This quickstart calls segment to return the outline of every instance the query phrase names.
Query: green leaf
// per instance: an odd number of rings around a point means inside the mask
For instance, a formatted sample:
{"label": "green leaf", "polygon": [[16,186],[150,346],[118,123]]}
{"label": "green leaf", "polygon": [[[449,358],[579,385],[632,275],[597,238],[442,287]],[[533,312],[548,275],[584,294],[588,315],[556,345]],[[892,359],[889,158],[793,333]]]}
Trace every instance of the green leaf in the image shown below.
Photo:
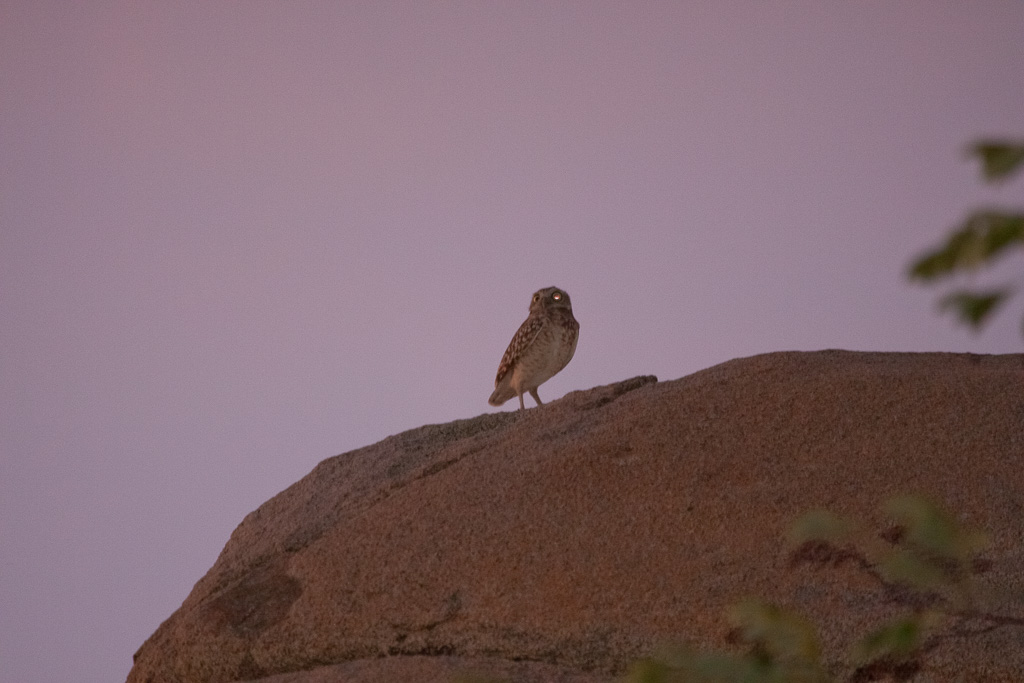
{"label": "green leaf", "polygon": [[967,223],[970,227],[983,234],[984,254],[986,259],[990,260],[997,256],[1006,249],[1015,245],[1024,245],[1024,214],[993,210],[983,210],[975,213],[970,216]]}
{"label": "green leaf", "polygon": [[912,279],[928,281],[947,276],[959,271],[973,271],[986,264],[990,263],[1007,250],[1016,246],[1024,246],[1024,214],[991,209],[978,211],[970,215],[943,245],[920,256],[909,268],[909,274]]}
{"label": "green leaf", "polygon": [[631,668],[626,678],[626,683],[767,683],[778,677],[776,672],[771,666],[757,661],[755,657],[717,652],[709,652],[699,653],[690,649],[679,649],[669,653],[638,661]]}
{"label": "green leaf", "polygon": [[626,679],[627,683],[668,683],[671,670],[670,666],[666,663],[655,659],[643,659],[634,663],[630,669]]}
{"label": "green leaf", "polygon": [[789,661],[800,661],[818,663],[820,655],[820,645],[815,629],[811,623],[799,615],[759,600],[747,600],[734,605],[729,612],[729,617],[734,626],[739,629],[743,640],[750,644],[760,646],[772,660]]}
{"label": "green leaf", "polygon": [[983,177],[988,181],[997,181],[1007,179],[1019,170],[1024,161],[1024,142],[1013,142],[990,140],[983,140],[971,145],[969,153],[978,157],[982,164]]}
{"label": "green leaf", "polygon": [[886,554],[880,561],[878,565],[878,571],[887,583],[896,583],[905,585],[922,592],[938,589],[949,584],[950,580],[946,573],[941,567],[916,553],[902,548],[897,548]]}
{"label": "green leaf", "polygon": [[689,667],[681,670],[682,675],[677,680],[681,683],[731,683],[742,682],[758,683],[771,681],[772,668],[763,664],[750,655],[744,656],[715,652],[699,654],[691,663]]}
{"label": "green leaf", "polygon": [[941,311],[952,311],[962,322],[975,329],[979,328],[984,322],[1013,292],[1009,289],[1002,289],[981,294],[977,294],[962,290],[951,293],[942,298],[938,304]]}
{"label": "green leaf", "polygon": [[889,515],[905,529],[905,540],[909,545],[926,551],[936,556],[960,563],[967,563],[973,555],[983,549],[988,544],[985,535],[958,522],[955,517],[931,499],[918,495],[905,495],[890,499],[885,507]]}
{"label": "green leaf", "polygon": [[872,631],[860,639],[854,646],[852,657],[858,664],[865,665],[887,657],[900,660],[910,657],[921,645],[923,632],[922,619],[915,614],[894,620]]}
{"label": "green leaf", "polygon": [[852,523],[835,514],[825,510],[814,510],[804,514],[790,527],[788,535],[790,542],[797,546],[807,542],[816,541],[824,542],[836,546],[844,544],[849,538],[855,527]]}

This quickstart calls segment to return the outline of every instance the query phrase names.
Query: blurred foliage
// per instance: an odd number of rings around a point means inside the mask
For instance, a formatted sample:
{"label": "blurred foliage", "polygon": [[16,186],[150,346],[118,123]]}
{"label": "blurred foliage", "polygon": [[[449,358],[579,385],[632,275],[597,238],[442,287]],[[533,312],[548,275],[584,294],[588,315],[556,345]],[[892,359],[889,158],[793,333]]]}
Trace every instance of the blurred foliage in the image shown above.
{"label": "blurred foliage", "polygon": [[988,181],[999,181],[1009,178],[1024,166],[1024,141],[1013,142],[989,140],[983,140],[973,144],[969,149],[969,155],[975,156],[981,161],[984,179]]}
{"label": "blurred foliage", "polygon": [[[910,266],[908,273],[911,279],[928,283],[965,273],[970,274],[994,262],[1012,249],[1024,246],[1024,211],[1017,209],[1001,209],[990,208],[973,211],[945,242],[918,257]],[[973,329],[978,330],[990,317],[1015,291],[1010,285],[979,292],[965,289],[955,291],[941,298],[939,304],[940,310],[950,312]],[[983,178],[988,182],[1002,182],[1012,177],[1024,167],[1024,141],[1011,141],[983,140],[970,145],[968,153],[980,161]]]}
{"label": "blurred foliage", "polygon": [[749,652],[741,654],[718,652],[701,652],[688,648],[678,648],[634,664],[627,679],[629,683],[728,683],[734,681],[754,683],[824,683],[829,680],[821,663],[821,648],[814,625],[799,615],[760,600],[746,600],[732,607],[728,613],[734,639],[745,646]]}
{"label": "blurred foliage", "polygon": [[[901,587],[917,598],[907,601],[920,606],[879,625],[852,643],[846,662],[855,669],[854,680],[916,673],[923,644],[953,611],[969,608],[971,601],[970,579],[976,554],[986,546],[986,536],[964,526],[939,505],[924,496],[902,496],[889,500],[884,509],[895,525],[881,537],[867,533],[858,524],[827,511],[810,511],[794,523],[788,533],[795,559],[825,564],[853,560],[889,588]],[[679,648],[635,663],[626,679],[628,683],[815,683],[833,680],[825,667],[820,641],[813,624],[794,612],[755,599],[736,604],[728,613],[734,641],[742,646],[743,652],[703,652],[690,648]]]}
{"label": "blurred foliage", "polygon": [[913,657],[922,644],[925,627],[933,621],[930,614],[904,616],[896,618],[871,631],[856,642],[852,649],[852,660],[862,666],[885,660],[896,661],[906,661]]}
{"label": "blurred foliage", "polygon": [[1013,289],[1004,288],[1004,289],[980,293],[963,290],[953,292],[943,297],[938,304],[941,311],[951,311],[963,321],[973,328],[978,329],[986,318],[1001,304],[1012,295]]}
{"label": "blurred foliage", "polygon": [[894,498],[887,502],[885,509],[889,516],[905,531],[901,541],[914,551],[939,561],[951,562],[967,573],[972,557],[989,545],[985,534],[962,525],[947,511],[927,497],[916,495],[907,495]]}
{"label": "blurred foliage", "polygon": [[1013,246],[1019,246],[1024,238],[1024,215],[987,210],[975,212],[968,217],[960,230],[954,232],[942,247],[921,257],[911,268],[911,276],[923,280],[932,280],[958,272],[975,270],[991,262],[998,256]]}
{"label": "blurred foliage", "polygon": [[831,512],[822,510],[816,510],[807,513],[800,517],[791,527],[788,534],[789,541],[795,546],[799,546],[805,543],[818,541],[837,546],[846,543],[856,526]]}

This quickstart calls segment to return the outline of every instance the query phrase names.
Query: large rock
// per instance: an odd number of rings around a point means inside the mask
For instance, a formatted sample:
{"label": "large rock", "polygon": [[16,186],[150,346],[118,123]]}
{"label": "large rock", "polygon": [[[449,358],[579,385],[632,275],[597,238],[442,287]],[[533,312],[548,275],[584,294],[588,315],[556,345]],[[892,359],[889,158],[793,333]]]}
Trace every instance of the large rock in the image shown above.
{"label": "large rock", "polygon": [[518,681],[594,683],[614,680],[634,659],[667,642],[727,647],[724,608],[743,596],[760,596],[801,612],[819,625],[833,673],[850,675],[844,656],[850,639],[880,619],[904,611],[906,595],[886,588],[853,562],[830,567],[791,563],[784,535],[787,526],[808,508],[827,508],[880,529],[887,525],[879,506],[892,495],[917,491],[942,501],[967,524],[987,530],[992,541],[984,555],[981,616],[965,617],[931,641],[919,680],[1024,680],[1024,355],[993,356],[826,351],[777,353],[735,360],[668,383],[647,376],[572,394],[539,408],[422,427],[320,463],[309,475],[246,516],[207,575],[138,652],[129,682],[213,682],[264,679],[264,683],[443,681],[468,670]]}

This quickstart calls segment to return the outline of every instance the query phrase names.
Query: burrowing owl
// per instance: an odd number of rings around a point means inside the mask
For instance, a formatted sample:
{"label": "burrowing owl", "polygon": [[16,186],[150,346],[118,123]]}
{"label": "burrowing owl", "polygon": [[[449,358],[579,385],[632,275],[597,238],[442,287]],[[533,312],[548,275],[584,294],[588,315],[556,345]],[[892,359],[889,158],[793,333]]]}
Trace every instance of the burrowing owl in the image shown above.
{"label": "burrowing owl", "polygon": [[518,396],[521,409],[525,409],[523,395],[528,391],[538,405],[542,405],[537,388],[564,368],[573,357],[577,344],[579,325],[573,316],[569,294],[556,287],[549,287],[537,291],[532,297],[529,316],[520,327],[511,341],[500,362],[495,382],[495,389],[489,399],[490,405],[499,406],[514,396]]}

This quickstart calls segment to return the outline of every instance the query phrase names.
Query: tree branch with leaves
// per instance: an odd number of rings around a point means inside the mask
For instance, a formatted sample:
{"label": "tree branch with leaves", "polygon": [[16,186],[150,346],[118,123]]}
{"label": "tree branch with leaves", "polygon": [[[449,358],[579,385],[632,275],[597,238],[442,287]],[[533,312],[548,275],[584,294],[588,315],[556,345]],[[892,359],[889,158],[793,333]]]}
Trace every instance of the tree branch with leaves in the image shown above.
{"label": "tree branch with leaves", "polygon": [[[964,273],[974,273],[984,266],[990,265],[1007,253],[1024,246],[1024,209],[984,208],[972,212],[942,245],[921,255],[909,268],[909,276],[913,280],[931,283]],[[982,290],[958,289],[946,294],[939,302],[941,310],[950,312],[973,329],[980,329],[993,313],[1015,293],[1014,286],[1007,284]],[[969,155],[980,160],[984,181],[991,183],[1004,182],[1024,168],[1024,141],[1006,141],[982,140],[969,147]]]}

